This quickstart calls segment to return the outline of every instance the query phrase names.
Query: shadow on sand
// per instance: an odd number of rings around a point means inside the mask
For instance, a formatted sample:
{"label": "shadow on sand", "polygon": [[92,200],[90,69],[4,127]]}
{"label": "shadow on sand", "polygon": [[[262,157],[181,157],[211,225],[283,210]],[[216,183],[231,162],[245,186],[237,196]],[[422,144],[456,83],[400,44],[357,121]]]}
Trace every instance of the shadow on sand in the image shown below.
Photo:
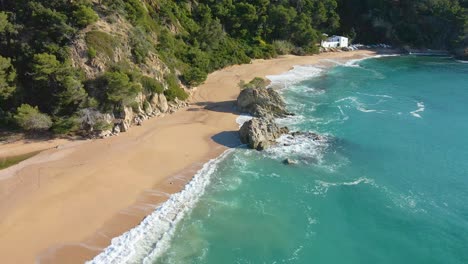
{"label": "shadow on sand", "polygon": [[217,143],[226,147],[231,148],[235,148],[241,146],[242,144],[240,140],[238,131],[223,131],[211,137],[212,140]]}
{"label": "shadow on sand", "polygon": [[195,105],[200,106],[207,110],[217,112],[230,113],[235,114],[239,114],[236,107],[236,100],[229,100],[231,101],[213,102],[201,102],[195,103]]}

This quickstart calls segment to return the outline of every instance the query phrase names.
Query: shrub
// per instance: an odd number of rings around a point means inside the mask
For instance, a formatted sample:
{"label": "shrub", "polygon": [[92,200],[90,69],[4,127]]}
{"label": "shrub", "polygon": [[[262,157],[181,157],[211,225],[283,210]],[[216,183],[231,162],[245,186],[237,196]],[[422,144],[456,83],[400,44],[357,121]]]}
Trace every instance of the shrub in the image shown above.
{"label": "shrub", "polygon": [[114,49],[118,47],[120,45],[119,44],[118,40],[114,37],[104,32],[100,31],[91,31],[86,34],[85,38],[86,44],[87,42],[88,47],[93,49],[98,53],[102,53],[111,59],[114,57]]}
{"label": "shrub", "polygon": [[51,128],[52,132],[56,134],[62,135],[77,131],[79,128],[79,123],[77,119],[73,117],[66,117],[62,118],[57,118],[55,119]]}
{"label": "shrub", "polygon": [[190,86],[195,86],[199,85],[205,81],[207,77],[207,73],[198,68],[194,67],[193,67],[189,69],[184,73],[183,78],[184,82]]}
{"label": "shrub", "polygon": [[131,51],[134,58],[137,63],[144,63],[146,58],[147,58],[150,51],[154,49],[151,43],[148,39],[147,34],[142,28],[135,28],[130,35],[130,42],[132,49]]}
{"label": "shrub", "polygon": [[306,53],[302,47],[295,47],[292,51],[291,53],[298,56],[302,56],[306,55]]}
{"label": "shrub", "polygon": [[78,121],[80,123],[81,129],[88,131],[92,131],[96,130],[101,131],[108,130],[112,129],[113,123],[109,123],[108,119],[107,121],[105,115],[98,111],[90,108],[86,108],[81,110],[80,109]]}
{"label": "shrub", "polygon": [[87,55],[88,53],[88,57],[91,59],[94,59],[97,55],[97,53],[95,49],[96,48],[90,47],[88,49]]}
{"label": "shrub", "polygon": [[16,88],[15,85],[16,76],[16,72],[15,69],[11,63],[11,59],[0,56],[0,100],[9,98],[14,92]]}
{"label": "shrub", "polygon": [[268,85],[268,81],[264,79],[259,77],[256,77],[249,82],[250,83],[245,83],[245,81],[241,80],[238,85],[240,88],[241,89],[253,88],[256,89],[264,89]]}
{"label": "shrub", "polygon": [[39,130],[45,130],[49,129],[52,125],[52,121],[50,117],[46,114],[40,112],[37,106],[33,107],[27,104],[23,104],[17,108],[17,113],[14,117],[15,120],[20,127],[28,131]]}
{"label": "shrub", "polygon": [[142,76],[140,81],[144,89],[147,93],[156,93],[160,94],[164,92],[164,88],[162,84],[156,80],[150,77],[146,76]]}
{"label": "shrub", "polygon": [[171,75],[167,76],[166,81],[168,84],[168,89],[164,91],[164,94],[169,101],[173,101],[177,98],[181,100],[184,100],[188,98],[188,94],[180,87],[176,76],[173,74],[169,74]]}
{"label": "shrub", "polygon": [[284,40],[274,40],[272,44],[277,54],[282,55],[290,54],[294,48],[294,46],[291,42]]}
{"label": "shrub", "polygon": [[131,81],[128,75],[124,73],[120,72],[107,72],[104,76],[107,84],[106,91],[107,100],[115,104],[120,103],[127,105],[131,103],[134,99],[137,94],[141,91],[141,85],[137,83]]}
{"label": "shrub", "polygon": [[80,5],[77,10],[73,12],[73,17],[75,21],[76,24],[81,27],[85,27],[97,21],[99,17],[96,13],[91,7],[83,5]]}

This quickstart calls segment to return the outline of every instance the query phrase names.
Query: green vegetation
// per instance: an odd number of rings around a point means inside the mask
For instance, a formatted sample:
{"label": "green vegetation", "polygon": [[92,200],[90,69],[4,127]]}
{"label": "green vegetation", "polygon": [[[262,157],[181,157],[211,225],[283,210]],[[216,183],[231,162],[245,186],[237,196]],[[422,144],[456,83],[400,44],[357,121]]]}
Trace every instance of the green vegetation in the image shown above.
{"label": "green vegetation", "polygon": [[20,155],[13,156],[0,158],[0,170],[4,169],[19,163],[36,155],[42,151],[36,151],[34,152],[28,153]]}
{"label": "green vegetation", "polygon": [[182,89],[178,83],[177,77],[173,74],[167,76],[166,79],[168,85],[168,89],[164,90],[164,94],[169,101],[174,101],[176,98],[180,100],[185,100],[188,98],[188,94]]}
{"label": "green vegetation", "polygon": [[240,81],[238,85],[241,90],[244,89],[250,88],[263,89],[267,87],[268,83],[269,82],[265,79],[258,77],[256,77],[253,79],[248,83],[244,83],[246,82],[243,80]]}
{"label": "green vegetation", "polygon": [[[0,1],[0,90],[0,125],[9,127],[27,129],[48,129],[60,134],[77,131],[84,112],[98,116],[103,113],[119,113],[123,106],[136,106],[135,97],[141,92],[149,98],[156,93],[162,93],[170,100],[185,100],[188,96],[181,84],[189,88],[203,83],[209,73],[229,65],[247,63],[253,58],[269,58],[289,53],[300,55],[316,53],[324,33],[346,35],[358,42],[367,43],[388,43],[403,46],[450,50],[468,54],[468,0],[434,0],[412,1],[372,0],[201,0],[102,0],[98,1],[84,0],[17,0],[13,1]],[[30,115],[41,121],[37,128],[26,125],[23,115]],[[135,109],[145,108],[142,101]],[[86,61],[78,61],[77,53]]]}
{"label": "green vegetation", "polygon": [[369,43],[380,43],[384,42],[399,45],[407,45],[420,48],[447,49],[453,50],[462,47],[468,47],[468,0],[437,0],[415,1],[363,0],[339,0],[339,11],[342,22],[341,25],[341,30],[347,33],[351,36],[355,35],[358,42]]}
{"label": "green vegetation", "polygon": [[164,88],[162,84],[156,80],[150,77],[146,76],[142,76],[141,79],[141,83],[147,94],[155,93],[160,94],[164,92]]}
{"label": "green vegetation", "polygon": [[114,57],[114,50],[118,47],[119,43],[117,39],[110,35],[104,32],[100,31],[91,31],[86,34],[85,40],[90,50],[94,50],[97,55],[97,53],[102,54],[104,54],[108,58],[110,59]]}
{"label": "green vegetation", "polygon": [[52,121],[50,117],[46,114],[40,112],[37,107],[33,107],[27,104],[22,104],[17,110],[17,112],[14,118],[21,128],[28,131],[41,130],[45,130],[49,129],[52,125]]}

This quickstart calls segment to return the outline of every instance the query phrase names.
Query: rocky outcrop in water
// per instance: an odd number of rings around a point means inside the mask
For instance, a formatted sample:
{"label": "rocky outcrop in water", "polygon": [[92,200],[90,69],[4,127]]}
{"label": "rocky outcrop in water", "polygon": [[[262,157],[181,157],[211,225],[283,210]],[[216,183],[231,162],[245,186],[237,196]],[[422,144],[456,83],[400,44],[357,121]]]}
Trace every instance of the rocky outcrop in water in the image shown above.
{"label": "rocky outcrop in water", "polygon": [[248,145],[252,149],[262,150],[274,145],[280,136],[289,132],[288,127],[280,127],[275,123],[274,118],[279,117],[284,117],[292,114],[286,111],[286,105],[279,93],[271,88],[266,88],[262,85],[257,87],[250,87],[242,90],[237,99],[237,106],[239,111],[254,116],[253,119],[243,124],[239,131],[241,142]]}
{"label": "rocky outcrop in water", "polygon": [[253,119],[243,124],[239,131],[241,142],[248,145],[252,149],[262,150],[267,148],[275,144],[277,139],[282,135],[288,133],[289,129],[286,127],[280,127],[275,123],[273,119],[269,118],[253,118]]}
{"label": "rocky outcrop in water", "polygon": [[[243,124],[239,131],[241,142],[248,145],[252,149],[262,150],[274,145],[279,137],[285,134],[289,134],[289,137],[295,138],[306,137],[315,140],[322,140],[321,136],[317,134],[308,132],[296,132],[290,133],[288,127],[281,127],[275,122],[275,118],[293,115],[286,110],[286,105],[280,94],[271,88],[265,88],[265,86],[254,86],[242,90],[237,100],[237,105],[240,112],[248,113],[254,117],[249,121]],[[248,84],[251,86],[256,81],[261,83],[257,78]],[[288,164],[295,164],[295,160],[288,160]]]}
{"label": "rocky outcrop in water", "polygon": [[278,92],[271,88],[256,87],[254,88],[247,88],[241,91],[237,99],[237,107],[240,112],[247,113],[255,117],[271,118],[276,117],[284,117],[292,114],[286,111],[286,105],[282,98]]}

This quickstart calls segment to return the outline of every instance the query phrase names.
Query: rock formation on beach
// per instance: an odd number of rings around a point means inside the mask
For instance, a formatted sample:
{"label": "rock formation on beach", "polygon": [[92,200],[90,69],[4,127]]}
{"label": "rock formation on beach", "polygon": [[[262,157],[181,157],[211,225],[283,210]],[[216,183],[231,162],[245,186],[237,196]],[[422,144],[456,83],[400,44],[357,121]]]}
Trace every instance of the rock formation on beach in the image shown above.
{"label": "rock formation on beach", "polygon": [[248,113],[255,117],[271,118],[276,117],[284,117],[292,114],[286,111],[286,107],[285,103],[278,92],[271,88],[257,87],[247,88],[242,90],[238,97],[237,102],[237,106],[239,111],[244,113]]}
{"label": "rock formation on beach", "polygon": [[[286,111],[286,104],[280,95],[273,88],[266,88],[266,82],[265,80],[258,82],[259,78],[257,78],[245,86],[250,86],[242,90],[237,99],[237,106],[239,111],[250,114],[255,117],[253,119],[243,124],[239,131],[241,142],[248,145],[252,149],[262,150],[267,148],[274,144],[281,135],[289,133],[289,129],[286,127],[279,127],[273,119],[277,117],[284,117],[292,114]],[[257,85],[252,85],[254,83]]]}
{"label": "rock formation on beach", "polygon": [[262,150],[272,146],[281,135],[289,133],[289,129],[286,127],[280,127],[276,124],[272,118],[253,118],[253,119],[244,123],[239,131],[241,142],[248,145],[252,149]]}
{"label": "rock formation on beach", "polygon": [[287,127],[281,127],[275,122],[275,118],[280,117],[284,117],[294,115],[286,110],[286,105],[281,95],[272,88],[267,88],[266,81],[260,78],[256,78],[247,84],[241,82],[241,88],[245,88],[240,93],[237,99],[237,107],[240,112],[247,113],[253,116],[251,120],[244,123],[239,131],[240,139],[242,143],[247,144],[250,148],[258,150],[263,150],[275,144],[277,139],[284,134],[289,134],[290,137],[298,137],[303,136],[317,140],[323,140],[323,137],[315,133],[309,132],[290,132]]}

